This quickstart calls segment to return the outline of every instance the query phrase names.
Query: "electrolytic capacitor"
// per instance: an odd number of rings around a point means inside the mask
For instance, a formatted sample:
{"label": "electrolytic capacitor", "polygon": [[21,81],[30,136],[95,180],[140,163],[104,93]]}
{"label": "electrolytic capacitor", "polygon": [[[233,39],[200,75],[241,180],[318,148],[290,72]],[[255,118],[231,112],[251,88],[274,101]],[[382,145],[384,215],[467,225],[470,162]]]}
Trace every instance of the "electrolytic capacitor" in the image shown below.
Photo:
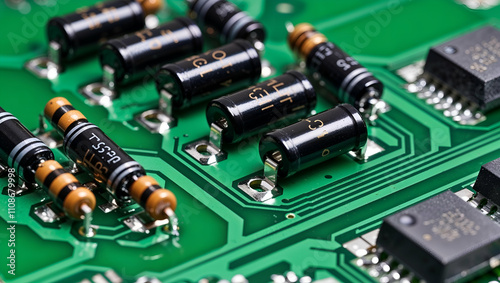
{"label": "electrolytic capacitor", "polygon": [[4,161],[7,166],[15,169],[17,174],[25,181],[29,183],[35,183],[35,172],[41,160],[47,160],[54,159],[54,156],[51,150],[42,142],[37,138],[15,117],[10,113],[1,108],[0,109],[0,159]]}
{"label": "electrolytic capacitor", "polygon": [[199,25],[204,27],[207,32],[212,35],[219,35],[221,43],[225,44],[237,39],[244,39],[252,41],[264,42],[266,34],[265,33],[264,26],[259,22],[253,19],[233,4],[224,0],[194,0],[189,3],[189,14],[191,18],[196,19]]}
{"label": "electrolytic capacitor", "polygon": [[382,95],[384,86],[381,81],[376,78],[364,67],[357,61],[334,44],[328,41],[324,35],[318,32],[309,24],[305,23],[295,26],[293,31],[289,34],[288,41],[291,49],[306,61],[306,65],[309,70],[314,73],[319,74],[321,78],[338,98],[342,102],[352,104],[360,111],[366,113],[373,111],[373,108],[379,102]]}
{"label": "electrolytic capacitor", "polygon": [[144,168],[115,143],[97,126],[88,122],[84,115],[73,107],[65,98],[57,97],[50,100],[45,107],[44,114],[51,123],[64,137],[63,148],[66,153],[72,160],[81,165],[91,172],[97,180],[105,182],[117,197],[121,199],[127,199],[131,197],[138,203],[155,219],[165,219],[175,210],[177,202],[173,193],[160,187],[154,179],[147,178]]}
{"label": "electrolytic capacitor", "polygon": [[266,130],[270,130],[280,124],[286,125],[306,116],[313,110],[316,104],[316,95],[313,87],[304,75],[296,71],[289,71],[284,74],[233,94],[218,98],[210,102],[207,108],[207,120],[209,124],[216,123],[222,128],[222,143],[233,143],[241,141],[244,138]]}
{"label": "electrolytic capacitor", "polygon": [[[161,1],[148,1],[112,0],[90,7],[82,8],[73,13],[64,16],[51,18],[47,25],[47,32],[49,43],[57,43],[58,53],[57,58],[50,56],[53,60],[71,60],[80,55],[98,48],[99,43],[106,39],[126,34],[144,28],[146,14],[155,13],[161,6]],[[60,65],[63,62],[53,62]]]}
{"label": "electrolytic capacitor", "polygon": [[[180,17],[153,29],[147,29],[126,35],[120,38],[113,39],[105,43],[101,49],[100,60],[102,67],[109,66],[114,70],[114,83],[125,83],[145,75],[146,71],[152,72],[156,72],[158,67],[162,64],[180,59],[201,52],[203,43],[202,34],[200,29],[193,21],[185,17]],[[146,69],[151,67],[151,71]]]}
{"label": "electrolytic capacitor", "polygon": [[76,219],[81,219],[95,208],[96,202],[94,194],[89,190],[81,185],[75,177],[74,175],[67,171],[55,160],[47,160],[39,163],[35,175],[37,183],[48,192],[56,202],[65,212],[69,216]]}
{"label": "electrolytic capacitor", "polygon": [[265,135],[261,140],[259,146],[260,155],[262,160],[270,159],[277,163],[277,174],[280,178],[292,175],[299,171],[353,150],[358,150],[366,144],[367,140],[367,127],[360,113],[352,106],[348,104],[341,104],[334,108],[325,111],[284,128],[275,130]]}
{"label": "electrolytic capacitor", "polygon": [[164,91],[168,92],[171,96],[171,107],[178,109],[187,107],[198,102],[210,100],[223,94],[231,92],[253,84],[260,78],[261,70],[261,63],[259,55],[257,51],[248,41],[238,39],[231,43],[204,53],[199,55],[196,55],[175,63],[162,66],[157,74],[156,79],[157,88],[159,92]]}

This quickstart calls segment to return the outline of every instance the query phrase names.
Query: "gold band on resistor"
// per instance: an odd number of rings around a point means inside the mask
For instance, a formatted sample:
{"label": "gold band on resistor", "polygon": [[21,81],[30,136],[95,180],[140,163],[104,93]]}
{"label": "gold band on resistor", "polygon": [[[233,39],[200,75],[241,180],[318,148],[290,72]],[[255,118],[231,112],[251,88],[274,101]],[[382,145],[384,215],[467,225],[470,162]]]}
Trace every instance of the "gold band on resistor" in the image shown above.
{"label": "gold band on resistor", "polygon": [[49,193],[63,209],[68,216],[77,219],[82,219],[86,213],[83,208],[86,204],[92,211],[95,207],[96,201],[94,194],[89,190],[81,185],[73,174],[67,172],[56,160],[48,160],[40,163],[35,173],[35,178],[38,184],[48,191]]}
{"label": "gold band on resistor", "polygon": [[314,47],[321,43],[327,42],[327,38],[323,34],[318,32],[313,26],[307,23],[302,23],[295,26],[293,31],[289,33],[288,38],[288,43],[293,52],[297,54],[304,59],[308,57]]}

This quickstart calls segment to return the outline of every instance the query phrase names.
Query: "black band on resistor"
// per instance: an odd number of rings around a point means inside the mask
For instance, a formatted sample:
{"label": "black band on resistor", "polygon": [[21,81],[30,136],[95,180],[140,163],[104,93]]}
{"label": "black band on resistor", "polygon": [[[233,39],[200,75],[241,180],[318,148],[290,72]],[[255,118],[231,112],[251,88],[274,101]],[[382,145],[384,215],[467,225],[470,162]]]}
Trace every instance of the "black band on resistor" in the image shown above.
{"label": "black band on resistor", "polygon": [[64,168],[59,168],[49,173],[45,178],[44,183],[43,181],[43,186],[49,188],[52,183],[56,177],[57,178],[60,175],[66,173],[66,170],[62,169]]}
{"label": "black band on resistor", "polygon": [[57,125],[62,116],[68,112],[72,110],[75,110],[73,106],[69,105],[63,105],[53,113],[52,120],[51,118],[52,123]]}
{"label": "black band on resistor", "polygon": [[70,193],[75,190],[79,187],[81,187],[81,184],[77,182],[72,182],[74,183],[69,183],[61,190],[57,196],[57,200],[60,206],[63,206],[64,202]]}
{"label": "black band on resistor", "polygon": [[145,206],[149,198],[156,190],[161,189],[162,188],[158,185],[154,185],[147,187],[146,191],[145,189],[140,198],[139,204],[140,202],[141,206]]}

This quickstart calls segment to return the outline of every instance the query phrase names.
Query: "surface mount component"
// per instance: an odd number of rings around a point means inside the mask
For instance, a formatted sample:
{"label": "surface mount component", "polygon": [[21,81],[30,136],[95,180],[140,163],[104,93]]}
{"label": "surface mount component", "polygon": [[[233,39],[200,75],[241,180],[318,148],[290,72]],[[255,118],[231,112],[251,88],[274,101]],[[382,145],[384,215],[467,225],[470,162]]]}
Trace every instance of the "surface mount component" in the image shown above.
{"label": "surface mount component", "polygon": [[482,165],[475,183],[473,187],[476,191],[497,205],[500,205],[500,159],[496,159],[483,165]]}
{"label": "surface mount component", "polygon": [[431,48],[427,56],[426,63],[424,69],[426,75],[456,92],[478,106],[482,111],[488,111],[500,105],[500,30],[491,26],[485,27],[449,41],[438,46]]}
{"label": "surface mount component", "polygon": [[377,246],[382,247],[383,251],[391,255],[400,263],[416,274],[420,278],[428,282],[452,282],[473,277],[495,266],[493,258],[497,258],[500,254],[500,225],[493,221],[450,191],[446,191],[432,198],[385,218],[381,227],[377,240]]}

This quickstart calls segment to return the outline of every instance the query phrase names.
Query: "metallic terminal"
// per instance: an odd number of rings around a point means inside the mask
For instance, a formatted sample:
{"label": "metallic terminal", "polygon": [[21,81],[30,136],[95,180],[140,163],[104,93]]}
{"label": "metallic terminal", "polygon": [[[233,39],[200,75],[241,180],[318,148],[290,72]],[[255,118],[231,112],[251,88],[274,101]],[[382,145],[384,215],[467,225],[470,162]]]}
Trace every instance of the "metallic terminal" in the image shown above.
{"label": "metallic terminal", "polygon": [[168,190],[161,188],[153,178],[146,176],[144,168],[115,143],[97,126],[88,122],[81,112],[75,109],[65,98],[57,97],[48,102],[44,111],[45,116],[64,138],[63,149],[72,160],[86,168],[98,180],[106,183],[113,193],[120,199],[127,199],[131,197],[138,203],[155,219],[166,219],[169,214],[173,215],[177,202],[174,194]]}
{"label": "metallic terminal", "polygon": [[327,40],[325,36],[314,29],[314,27],[307,23],[303,23],[294,27],[288,37],[288,43],[291,49],[304,60],[309,71],[320,76],[321,80],[325,82],[327,86],[337,97],[341,102],[352,104],[371,121],[377,118],[378,114],[384,111],[387,106],[381,99],[384,87],[381,81],[376,78],[365,68],[353,58],[342,50],[337,46]]}

